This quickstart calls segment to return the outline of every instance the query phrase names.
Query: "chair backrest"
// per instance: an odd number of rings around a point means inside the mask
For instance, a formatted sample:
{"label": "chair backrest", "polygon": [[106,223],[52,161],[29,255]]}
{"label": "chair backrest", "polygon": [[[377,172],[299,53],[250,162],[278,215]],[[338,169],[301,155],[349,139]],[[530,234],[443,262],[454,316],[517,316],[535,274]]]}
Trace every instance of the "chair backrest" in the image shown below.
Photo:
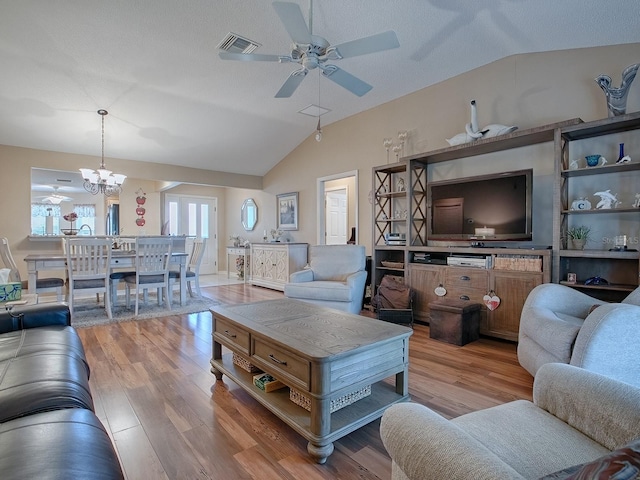
{"label": "chair backrest", "polygon": [[111,241],[108,239],[90,238],[76,238],[72,239],[67,239],[66,245],[67,267],[71,289],[74,281],[79,280],[106,279],[110,272],[111,248]]}
{"label": "chair backrest", "polygon": [[159,275],[164,274],[168,276],[169,265],[171,256],[172,244],[172,238],[166,237],[140,237],[136,239],[136,270],[139,275]]}
{"label": "chair backrest", "polygon": [[198,238],[194,240],[188,266],[188,270],[192,271],[198,275],[200,266],[205,252],[206,246],[206,238]]}
{"label": "chair backrest", "polygon": [[12,256],[9,246],[8,239],[3,236],[0,240],[0,256],[4,264],[5,268],[9,268],[11,272],[9,276],[9,282],[21,282],[19,271],[17,266]]}
{"label": "chair backrest", "polygon": [[314,279],[319,280],[326,280],[345,281],[348,276],[356,272],[365,270],[366,257],[364,245],[316,245],[309,248],[309,265],[314,275]]}

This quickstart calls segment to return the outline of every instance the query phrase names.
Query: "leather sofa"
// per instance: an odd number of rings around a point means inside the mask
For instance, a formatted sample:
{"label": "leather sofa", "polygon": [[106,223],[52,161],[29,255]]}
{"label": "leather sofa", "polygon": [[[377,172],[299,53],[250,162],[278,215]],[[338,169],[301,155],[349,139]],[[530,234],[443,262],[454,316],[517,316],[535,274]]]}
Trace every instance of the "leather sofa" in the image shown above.
{"label": "leather sofa", "polygon": [[361,245],[317,245],[309,247],[309,264],[304,270],[290,274],[290,282],[284,285],[284,296],[318,305],[358,314],[362,310],[365,285],[367,279],[365,247]]}
{"label": "leather sofa", "polygon": [[44,479],[79,478],[123,479],[124,477],[116,452],[104,427],[95,414],[89,383],[90,370],[80,338],[71,325],[69,307],[61,302],[21,307],[12,314],[4,310],[0,312],[0,475],[3,480],[35,478]]}
{"label": "leather sofa", "polygon": [[522,309],[517,353],[519,362],[533,377],[543,364],[555,362],[566,363],[593,371],[640,387],[640,352],[638,345],[640,338],[640,287],[633,291],[620,303],[607,304],[575,289],[559,284],[547,283],[535,287],[528,296]]}
{"label": "leather sofa", "polygon": [[[561,363],[551,363],[541,366],[534,380],[533,401],[519,400],[462,415],[449,421],[424,405],[413,403],[396,404],[386,410],[381,421],[380,432],[383,443],[392,459],[392,480],[460,479],[505,480],[547,478],[606,478],[585,472],[602,472],[605,466],[627,468],[627,476],[612,476],[607,478],[634,478],[630,464],[640,461],[638,442],[640,438],[640,389],[628,384],[584,369]],[[635,443],[635,447],[632,452],[628,446]]]}

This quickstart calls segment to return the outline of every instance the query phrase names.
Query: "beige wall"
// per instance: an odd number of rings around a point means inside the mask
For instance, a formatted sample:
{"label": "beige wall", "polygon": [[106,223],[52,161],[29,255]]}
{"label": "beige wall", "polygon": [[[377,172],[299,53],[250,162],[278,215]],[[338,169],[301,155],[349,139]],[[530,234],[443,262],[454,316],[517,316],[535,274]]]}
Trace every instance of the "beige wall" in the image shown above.
{"label": "beige wall", "polygon": [[[237,233],[250,240],[261,239],[263,231],[275,227],[275,194],[299,191],[299,230],[289,234],[290,240],[315,243],[317,236],[316,179],[351,170],[359,170],[359,242],[371,249],[371,207],[367,199],[371,186],[371,167],[386,163],[386,154],[381,142],[384,137],[396,137],[399,130],[410,131],[404,154],[410,155],[448,146],[445,139],[463,131],[469,119],[469,100],[477,100],[480,126],[495,123],[518,126],[523,129],[576,117],[588,121],[607,117],[604,94],[593,80],[598,74],[608,73],[618,85],[622,68],[640,61],[640,44],[626,45],[522,55],[506,58],[333,124],[324,126],[322,143],[316,143],[312,134],[263,178],[107,158],[107,165],[114,170],[126,172],[130,178],[228,187],[220,214],[220,251],[225,246],[229,235]],[[58,250],[58,244],[29,242],[30,167],[70,170],[100,163],[96,157],[0,146],[0,189],[4,201],[0,214],[3,236],[7,236],[19,266],[25,254],[36,250]],[[429,171],[430,178],[437,179],[534,167],[534,243],[550,243],[550,218],[546,217],[551,206],[550,191],[553,171],[552,154],[548,144],[490,156],[483,156],[437,166]],[[253,232],[244,232],[240,223],[240,210],[243,199],[253,197],[259,206],[259,221]],[[640,81],[636,79],[629,96],[628,112],[640,110]],[[159,226],[150,217],[146,233]],[[220,254],[220,270],[226,261]],[[147,194],[155,194],[151,186]]]}
{"label": "beige wall", "polygon": [[[333,124],[324,126],[322,143],[315,142],[313,133],[263,178],[264,190],[273,194],[292,191],[300,191],[300,228],[296,240],[316,243],[316,179],[345,171],[346,167],[359,171],[359,223],[362,234],[358,239],[371,251],[371,207],[367,199],[372,184],[371,171],[373,166],[385,164],[387,160],[382,141],[385,137],[397,138],[397,131],[410,131],[404,154],[412,155],[449,146],[444,139],[464,131],[464,126],[469,120],[469,100],[477,100],[480,127],[493,123],[517,126],[524,129],[577,117],[589,121],[608,117],[603,93],[593,79],[603,72],[611,76],[614,84],[619,85],[621,71],[629,64],[640,62],[640,44],[626,45],[522,55],[506,58]],[[463,161],[440,164],[429,172],[430,178],[441,179],[534,167],[534,243],[551,245],[551,185],[553,173],[553,150],[549,144],[494,155],[474,157]],[[640,111],[640,82],[637,78],[629,94],[628,112]],[[609,155],[613,156],[617,145],[612,145]]]}

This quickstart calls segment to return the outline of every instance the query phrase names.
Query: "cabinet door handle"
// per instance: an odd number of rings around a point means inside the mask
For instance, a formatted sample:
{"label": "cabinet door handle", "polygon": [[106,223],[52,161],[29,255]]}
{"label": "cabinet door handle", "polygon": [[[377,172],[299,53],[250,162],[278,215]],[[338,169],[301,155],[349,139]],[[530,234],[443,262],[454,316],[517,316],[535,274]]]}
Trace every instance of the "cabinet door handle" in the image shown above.
{"label": "cabinet door handle", "polygon": [[228,336],[229,337],[234,338],[238,337],[236,335],[231,333],[230,331],[226,330],[225,329],[224,334]]}
{"label": "cabinet door handle", "polygon": [[285,361],[280,360],[273,355],[274,354],[269,354],[269,358],[276,363],[277,363],[281,365],[287,365],[287,362]]}
{"label": "cabinet door handle", "polygon": [[470,297],[466,295],[461,295],[459,298],[462,300],[466,300],[466,301],[470,300]]}
{"label": "cabinet door handle", "polygon": [[463,276],[460,276],[460,280],[465,281],[469,281],[470,279],[470,277],[465,275],[461,275]]}

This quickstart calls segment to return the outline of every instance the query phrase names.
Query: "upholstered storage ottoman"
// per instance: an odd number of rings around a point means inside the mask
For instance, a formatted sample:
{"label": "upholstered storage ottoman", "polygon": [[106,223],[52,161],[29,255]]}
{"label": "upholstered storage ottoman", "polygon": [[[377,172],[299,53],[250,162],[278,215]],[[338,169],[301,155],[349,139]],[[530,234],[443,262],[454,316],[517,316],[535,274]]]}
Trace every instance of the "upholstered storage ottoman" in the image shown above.
{"label": "upholstered storage ottoman", "polygon": [[461,346],[479,339],[479,329],[481,305],[467,302],[462,300],[455,300],[440,300],[429,304],[430,312],[430,338]]}

